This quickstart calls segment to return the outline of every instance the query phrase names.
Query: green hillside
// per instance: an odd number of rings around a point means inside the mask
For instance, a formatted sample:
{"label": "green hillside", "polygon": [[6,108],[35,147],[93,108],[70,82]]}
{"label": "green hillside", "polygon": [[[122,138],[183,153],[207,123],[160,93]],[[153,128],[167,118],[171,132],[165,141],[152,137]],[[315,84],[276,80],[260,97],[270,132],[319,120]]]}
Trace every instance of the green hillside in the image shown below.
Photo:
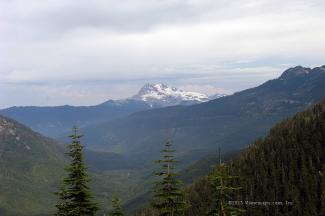
{"label": "green hillside", "polygon": [[[325,135],[325,101],[313,108],[298,114],[292,118],[284,121],[272,128],[270,132],[264,139],[260,139],[251,144],[247,150],[242,153],[230,163],[232,172],[242,177],[239,184],[243,187],[242,193],[235,197],[236,200],[263,202],[280,202],[285,203],[281,206],[245,206],[246,211],[245,215],[255,216],[266,215],[306,216],[325,215]],[[211,189],[211,182],[208,177],[203,177],[187,189],[188,199],[191,205],[186,214],[188,216],[206,215],[211,209],[211,205],[213,201]],[[286,205],[286,201],[292,203]]]}
{"label": "green hillside", "polygon": [[9,215],[19,214],[24,215],[39,214],[49,207],[54,198],[51,194],[57,186],[57,179],[64,174],[62,168],[66,160],[65,160],[62,147],[58,146],[52,139],[47,139],[18,123],[0,116],[0,148],[1,152],[0,159],[0,207]]}
{"label": "green hillside", "polygon": [[[0,212],[2,216],[12,215],[19,216],[44,215],[53,213],[56,201],[56,197],[53,193],[58,190],[60,182],[65,174],[64,167],[68,161],[64,153],[66,148],[57,144],[54,140],[46,138],[13,120],[0,116]],[[100,204],[101,210],[109,208],[110,204],[111,198],[114,193],[119,194],[126,201],[142,190],[142,186],[137,186],[142,177],[141,173],[132,169],[132,166],[127,163],[124,158],[114,153],[100,153],[89,151],[85,151],[85,159],[91,173],[92,178],[91,187],[94,192],[95,198]]]}

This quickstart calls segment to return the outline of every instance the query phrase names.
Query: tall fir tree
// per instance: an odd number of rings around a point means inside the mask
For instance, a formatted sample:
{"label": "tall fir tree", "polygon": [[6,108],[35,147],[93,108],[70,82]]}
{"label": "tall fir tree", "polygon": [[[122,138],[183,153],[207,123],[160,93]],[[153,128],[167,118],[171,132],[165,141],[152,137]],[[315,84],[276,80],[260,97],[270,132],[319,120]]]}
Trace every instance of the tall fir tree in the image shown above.
{"label": "tall fir tree", "polygon": [[178,161],[175,160],[175,156],[173,155],[175,151],[172,147],[172,143],[168,141],[165,144],[165,148],[161,151],[163,155],[161,159],[156,161],[156,163],[161,164],[161,170],[155,173],[156,176],[160,178],[154,185],[154,197],[151,204],[152,206],[157,212],[159,216],[179,216],[183,215],[186,207],[186,203],[184,197],[184,193],[181,187],[182,182],[177,179],[177,173],[175,170],[175,165]]}
{"label": "tall fir tree", "polygon": [[57,209],[56,216],[94,216],[98,210],[97,204],[92,201],[92,197],[91,192],[87,184],[90,180],[89,176],[88,176],[86,167],[84,163],[83,154],[83,146],[80,142],[81,135],[78,134],[78,129],[75,125],[73,128],[73,133],[70,137],[72,140],[71,144],[68,145],[69,151],[67,154],[71,158],[71,162],[65,169],[68,173],[67,177],[63,179],[63,184],[60,190],[57,194],[59,199],[57,206],[56,204]]}
{"label": "tall fir tree", "polygon": [[224,163],[222,163],[220,147],[219,149],[219,164],[216,166],[214,174],[211,175],[210,178],[212,180],[212,184],[214,195],[214,199],[212,211],[210,213],[211,216],[238,216],[245,211],[241,208],[234,206],[237,204],[243,205],[240,203],[229,203],[229,201],[233,201],[231,199],[235,198],[237,194],[235,193],[243,188],[234,185],[235,183],[239,183],[239,176],[229,175],[229,167]]}
{"label": "tall fir tree", "polygon": [[121,201],[119,198],[115,197],[113,197],[112,200],[112,206],[113,210],[109,213],[109,216],[124,216],[126,215],[122,212]]}

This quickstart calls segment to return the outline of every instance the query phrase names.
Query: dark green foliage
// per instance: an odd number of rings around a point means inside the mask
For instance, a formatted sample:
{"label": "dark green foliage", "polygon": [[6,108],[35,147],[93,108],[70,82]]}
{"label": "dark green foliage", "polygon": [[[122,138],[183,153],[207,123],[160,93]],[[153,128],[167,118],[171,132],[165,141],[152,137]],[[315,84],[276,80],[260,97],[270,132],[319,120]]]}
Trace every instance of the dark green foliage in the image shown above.
{"label": "dark green foliage", "polygon": [[184,199],[184,194],[180,187],[181,181],[177,179],[177,174],[175,170],[175,165],[176,161],[173,154],[176,150],[172,149],[172,144],[169,142],[165,142],[165,149],[162,150],[163,156],[161,160],[155,161],[159,164],[161,164],[161,170],[155,173],[156,176],[160,177],[159,181],[155,184],[154,191],[154,197],[151,204],[154,209],[156,209],[159,216],[176,216],[183,215],[184,210],[186,206]]}
{"label": "dark green foliage", "polygon": [[[0,116],[0,210],[0,216],[20,216],[53,215],[56,211],[55,205],[58,197],[53,193],[59,189],[62,181],[62,178],[65,174],[64,168],[69,162],[69,156],[65,154],[66,148],[53,140],[45,137],[31,130],[25,126],[13,120]],[[99,203],[100,208],[104,211],[111,201],[111,196],[115,193],[121,194],[121,198],[127,201],[140,192],[144,190],[139,184],[142,180],[143,172],[136,170],[132,170],[125,162],[125,158],[114,153],[106,152],[99,153],[88,150],[82,152],[83,153],[88,170],[92,177],[90,184],[94,196]]]}
{"label": "dark green foliage", "polygon": [[224,163],[219,163],[216,167],[214,174],[210,176],[212,182],[213,198],[212,211],[208,215],[215,216],[235,216],[240,215],[244,212],[242,209],[233,205],[228,202],[233,201],[237,194],[242,188],[235,185],[236,182],[238,184],[239,176],[230,175],[228,166]]}
{"label": "dark green foliage", "polygon": [[122,210],[121,203],[120,199],[116,197],[113,197],[112,202],[112,206],[113,210],[109,213],[109,216],[125,216],[125,214],[123,214]]}
{"label": "dark green foliage", "polygon": [[73,142],[68,146],[70,150],[67,154],[71,159],[70,165],[66,167],[66,171],[68,172],[68,176],[64,180],[63,185],[59,193],[58,191],[59,199],[57,206],[56,204],[57,210],[56,216],[95,216],[98,209],[97,204],[91,201],[91,192],[87,184],[89,181],[89,177],[84,163],[83,154],[83,147],[79,140],[82,136],[77,134],[77,129],[78,128],[74,127],[74,134],[70,136]]}
{"label": "dark green foliage", "polygon": [[233,168],[237,170],[245,177],[242,185],[245,190],[246,199],[253,201],[269,201],[292,202],[292,204],[286,204],[279,206],[248,208],[248,215],[262,215],[266,214],[273,215],[287,215],[294,216],[301,215],[305,216],[320,215],[325,209],[323,180],[325,159],[325,112],[324,103],[314,107],[314,108],[299,114],[294,117],[279,124],[271,130],[269,135],[264,139],[260,139],[250,146],[249,150],[233,163]]}
{"label": "dark green foliage", "polygon": [[186,195],[187,203],[188,201],[190,207],[186,209],[185,216],[195,216],[199,215],[202,216],[207,216],[213,210],[214,198],[214,193],[212,189],[213,185],[211,181],[208,176],[204,176],[206,177],[202,177],[194,182],[190,187],[186,188]]}
{"label": "dark green foliage", "polygon": [[[211,153],[205,155],[196,162],[182,170],[181,170],[180,174],[180,178],[185,184],[189,184],[195,182],[193,181],[197,179],[200,177],[208,175],[211,171],[212,167],[213,169],[217,163],[219,163],[220,159],[218,154],[213,153],[209,152]],[[228,162],[240,153],[240,151],[230,151],[221,156],[223,157],[224,162]]]}
{"label": "dark green foliage", "polygon": [[[246,211],[243,215],[256,216],[264,215],[275,216],[307,216],[324,215],[325,203],[325,189],[324,185],[325,159],[325,102],[311,109],[298,114],[293,118],[286,120],[275,127],[271,130],[268,136],[253,143],[246,151],[242,153],[229,164],[231,171],[241,176],[240,180],[240,184],[243,189],[242,194],[242,201],[271,202],[282,202],[281,206],[263,205],[248,205],[244,206]],[[211,187],[210,180],[206,177],[194,183],[191,187],[187,189],[188,197],[188,202],[192,205],[185,214],[188,216],[206,215],[211,209],[211,204],[213,200],[213,194],[207,189]]]}
{"label": "dark green foliage", "polygon": [[154,210],[154,209],[147,207],[148,208],[144,208],[135,212],[133,215],[136,216],[155,216],[157,215],[157,211]]}
{"label": "dark green foliage", "polygon": [[[215,167],[215,164],[220,161],[219,156],[210,152],[210,154],[204,156],[198,161],[192,165],[184,169],[179,172],[179,179],[183,182],[185,186],[193,183],[194,182],[198,182],[197,179],[207,175],[211,172],[211,168]],[[142,215],[140,216],[149,215],[153,215],[155,214],[149,211],[153,209],[145,208],[148,207],[144,204],[148,203],[152,194],[149,192],[145,192],[125,204],[125,209],[130,212],[136,212],[135,216],[136,215]],[[239,151],[231,151],[223,155],[223,160],[228,161],[237,155],[238,155]],[[197,198],[203,199],[207,197],[196,197],[195,192],[191,192],[187,199],[195,200]],[[211,192],[211,188],[207,187],[205,193]],[[181,159],[182,163],[178,165],[184,164],[183,158]],[[193,201],[191,205],[195,205],[195,201]],[[198,213],[193,215],[203,215]],[[178,159],[180,158],[178,154]],[[180,167],[182,166],[178,166],[178,168]],[[209,180],[207,183],[209,184]]]}
{"label": "dark green foliage", "polygon": [[53,193],[57,188],[57,184],[58,176],[62,176],[64,172],[63,169],[65,161],[62,147],[52,140],[44,137],[34,132],[17,122],[13,120],[0,116],[0,215],[5,216],[38,215],[42,212],[43,214],[52,212],[54,209],[55,196]]}

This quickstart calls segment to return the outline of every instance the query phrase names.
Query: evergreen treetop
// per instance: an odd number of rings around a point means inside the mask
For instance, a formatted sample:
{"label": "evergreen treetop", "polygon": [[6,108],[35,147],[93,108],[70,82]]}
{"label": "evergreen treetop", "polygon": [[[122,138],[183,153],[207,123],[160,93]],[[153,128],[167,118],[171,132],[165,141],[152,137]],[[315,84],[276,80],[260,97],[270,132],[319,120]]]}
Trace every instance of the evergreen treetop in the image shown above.
{"label": "evergreen treetop", "polygon": [[152,207],[157,210],[159,216],[176,216],[183,215],[186,205],[184,198],[184,194],[181,188],[181,181],[177,179],[177,173],[175,170],[175,163],[177,163],[173,154],[175,151],[172,147],[172,143],[168,141],[165,144],[165,148],[161,151],[163,155],[161,159],[156,161],[156,163],[161,164],[160,171],[154,173],[158,178],[159,176],[159,181],[157,181],[154,187],[154,197],[152,203]]}
{"label": "evergreen treetop", "polygon": [[119,198],[115,197],[113,197],[112,200],[112,205],[113,209],[109,214],[109,216],[124,216],[126,215],[122,212],[121,201]]}
{"label": "evergreen treetop", "polygon": [[78,134],[78,128],[73,126],[73,134],[69,137],[73,140],[68,146],[69,151],[67,154],[71,159],[70,163],[65,169],[68,173],[67,177],[64,178],[62,187],[58,193],[59,199],[57,206],[56,204],[57,210],[56,216],[94,216],[98,210],[97,204],[92,201],[92,197],[91,192],[87,184],[90,180],[89,176],[88,176],[86,167],[84,163],[83,154],[83,146],[80,142],[81,135]]}
{"label": "evergreen treetop", "polygon": [[239,178],[239,176],[230,175],[228,167],[225,163],[220,163],[216,166],[214,174],[209,177],[212,181],[212,185],[214,193],[214,197],[213,208],[212,212],[209,214],[212,216],[236,216],[241,214],[244,210],[229,203],[229,201],[236,201],[231,199],[236,198],[234,196],[236,192],[242,189],[242,188],[238,186],[234,186],[234,184]]}

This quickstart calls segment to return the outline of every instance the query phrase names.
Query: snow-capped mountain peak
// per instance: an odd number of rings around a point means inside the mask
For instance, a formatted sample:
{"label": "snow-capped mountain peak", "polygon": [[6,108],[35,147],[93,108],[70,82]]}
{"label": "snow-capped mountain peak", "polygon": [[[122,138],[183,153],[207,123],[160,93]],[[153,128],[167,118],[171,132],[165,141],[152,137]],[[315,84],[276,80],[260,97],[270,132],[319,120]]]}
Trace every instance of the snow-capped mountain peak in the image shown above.
{"label": "snow-capped mountain peak", "polygon": [[208,101],[209,97],[206,95],[201,93],[184,91],[167,85],[162,83],[155,84],[147,83],[140,90],[137,95],[133,96],[132,98],[137,100],[141,100],[146,102],[153,106],[168,106],[184,104],[185,105],[194,104]]}

